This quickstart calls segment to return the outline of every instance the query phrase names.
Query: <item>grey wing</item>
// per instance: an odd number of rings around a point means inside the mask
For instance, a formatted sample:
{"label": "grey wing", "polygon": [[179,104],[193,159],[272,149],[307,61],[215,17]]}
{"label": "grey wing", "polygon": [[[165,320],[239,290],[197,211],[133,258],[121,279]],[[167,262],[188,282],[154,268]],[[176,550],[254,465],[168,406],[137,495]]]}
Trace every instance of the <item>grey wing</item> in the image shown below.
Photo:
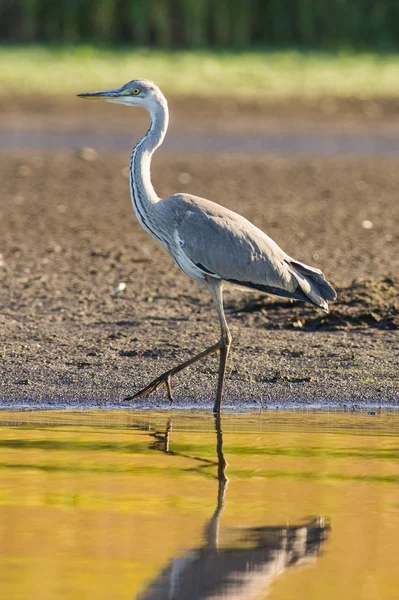
{"label": "grey wing", "polygon": [[186,208],[176,231],[176,239],[182,252],[195,265],[206,273],[237,284],[257,289],[280,296],[309,301],[327,310],[327,304],[325,300],[334,299],[335,293],[320,271],[292,259],[267,235],[243,217],[218,205],[202,200],[200,202],[192,202]]}
{"label": "grey wing", "polygon": [[225,280],[248,281],[255,283],[265,283],[266,279],[272,285],[289,284],[290,278],[283,261],[285,254],[274,242],[247,220],[226,214],[210,214],[202,210],[195,210],[191,208],[187,212],[177,232],[182,249],[195,264]]}

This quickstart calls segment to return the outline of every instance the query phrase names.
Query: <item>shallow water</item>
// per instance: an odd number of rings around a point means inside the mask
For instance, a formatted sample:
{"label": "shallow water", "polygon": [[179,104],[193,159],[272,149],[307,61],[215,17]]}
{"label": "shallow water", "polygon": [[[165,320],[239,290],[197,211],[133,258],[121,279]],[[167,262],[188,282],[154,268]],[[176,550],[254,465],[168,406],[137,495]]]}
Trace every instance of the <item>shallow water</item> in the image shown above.
{"label": "shallow water", "polygon": [[[196,134],[192,136],[186,135],[168,135],[165,141],[165,149],[175,152],[224,153],[263,153],[335,155],[357,155],[362,156],[385,155],[399,155],[399,137],[377,133],[337,133],[329,134],[276,134],[247,136]],[[84,133],[76,131],[66,132],[35,132],[16,129],[9,129],[0,128],[0,151],[37,149],[46,150],[63,150],[76,149],[86,146],[107,151],[130,150],[135,141],[130,133],[124,135],[118,134]]]}
{"label": "shallow water", "polygon": [[83,411],[46,411],[22,413],[0,413],[0,597],[9,599],[97,599],[184,600],[229,598],[234,600],[393,599],[398,599],[399,477],[399,418],[396,414],[271,413],[222,415],[220,422],[207,413],[174,413]]}

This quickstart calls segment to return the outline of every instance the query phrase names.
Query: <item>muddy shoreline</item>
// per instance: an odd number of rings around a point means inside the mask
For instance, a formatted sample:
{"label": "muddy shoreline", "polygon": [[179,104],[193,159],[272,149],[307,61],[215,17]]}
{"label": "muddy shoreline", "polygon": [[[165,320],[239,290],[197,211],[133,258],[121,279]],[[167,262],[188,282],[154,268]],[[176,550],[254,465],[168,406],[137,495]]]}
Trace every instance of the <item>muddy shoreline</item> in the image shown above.
{"label": "muddy shoreline", "polygon": [[[121,400],[176,363],[214,343],[218,335],[218,323],[207,292],[185,277],[158,245],[139,228],[130,205],[126,167],[129,153],[48,152],[29,150],[3,154],[0,166],[2,186],[0,213],[0,332],[2,353],[0,385],[1,407],[168,407],[165,391],[126,406]],[[399,402],[399,204],[397,200],[399,173],[396,158],[247,155],[177,154],[162,149],[154,159],[153,180],[160,196],[183,190],[206,197],[243,214],[266,232],[295,258],[321,268],[339,291],[338,300],[327,317],[315,309],[232,288],[225,293],[226,310],[234,339],[226,388],[225,405],[231,407],[256,407],[261,399],[266,407],[308,406],[397,406]],[[212,407],[216,382],[217,358],[210,358],[176,378],[174,385],[176,406]],[[127,289],[115,295],[119,283],[125,283]]]}

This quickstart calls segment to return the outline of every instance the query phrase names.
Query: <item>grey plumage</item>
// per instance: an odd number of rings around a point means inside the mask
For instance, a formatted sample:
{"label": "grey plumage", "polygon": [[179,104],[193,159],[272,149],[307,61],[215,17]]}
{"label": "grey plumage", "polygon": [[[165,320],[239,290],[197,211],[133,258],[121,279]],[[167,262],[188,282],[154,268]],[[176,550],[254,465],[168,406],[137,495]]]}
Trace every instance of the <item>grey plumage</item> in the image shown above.
{"label": "grey plumage", "polygon": [[213,202],[186,194],[177,194],[160,201],[160,210],[166,219],[172,220],[182,250],[192,262],[207,274],[242,286],[261,290],[274,295],[310,302],[328,311],[327,301],[335,299],[335,292],[320,270],[313,268],[291,258],[267,235],[243,217]]}
{"label": "grey plumage", "polygon": [[208,287],[213,297],[221,326],[221,338],[218,343],[158,377],[142,390],[127,399],[131,399],[151,392],[165,383],[170,401],[173,400],[169,381],[173,375],[208,355],[220,351],[219,378],[214,410],[220,412],[224,376],[231,338],[223,310],[222,289],[223,281],[296,300],[307,301],[328,312],[328,301],[336,298],[335,292],[321,271],[293,259],[288,255],[267,235],[243,217],[213,202],[187,194],[178,194],[162,199],[158,197],[151,183],[150,166],[152,155],[164,140],[168,124],[168,112],[167,101],[158,87],[153,83],[146,80],[135,80],[117,89],[79,95],[85,98],[102,98],[108,101],[133,106],[140,106],[148,110],[151,116],[151,124],[147,133],[136,145],[131,155],[130,168],[130,185],[133,208],[141,226],[168,251],[182,270],[192,278]]}

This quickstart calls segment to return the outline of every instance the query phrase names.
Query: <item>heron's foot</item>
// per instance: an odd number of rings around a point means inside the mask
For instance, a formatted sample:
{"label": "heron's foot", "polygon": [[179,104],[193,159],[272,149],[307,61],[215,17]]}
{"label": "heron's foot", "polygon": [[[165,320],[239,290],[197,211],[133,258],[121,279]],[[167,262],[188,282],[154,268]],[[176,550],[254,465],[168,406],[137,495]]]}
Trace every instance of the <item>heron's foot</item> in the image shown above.
{"label": "heron's foot", "polygon": [[170,382],[171,377],[173,373],[173,370],[164,373],[155,379],[148,385],[144,388],[133,395],[128,397],[124,398],[124,401],[128,401],[133,400],[139,397],[148,395],[157,390],[160,386],[165,385],[170,403],[171,405],[174,400],[172,393]]}
{"label": "heron's foot", "polygon": [[147,386],[135,394],[124,399],[124,401],[129,401],[137,398],[141,396],[147,395],[158,389],[161,385],[165,385],[170,403],[173,404],[173,397],[170,384],[171,377],[186,368],[209,355],[221,350],[222,346],[222,342],[220,341],[200,353],[167,371],[155,379]]}

